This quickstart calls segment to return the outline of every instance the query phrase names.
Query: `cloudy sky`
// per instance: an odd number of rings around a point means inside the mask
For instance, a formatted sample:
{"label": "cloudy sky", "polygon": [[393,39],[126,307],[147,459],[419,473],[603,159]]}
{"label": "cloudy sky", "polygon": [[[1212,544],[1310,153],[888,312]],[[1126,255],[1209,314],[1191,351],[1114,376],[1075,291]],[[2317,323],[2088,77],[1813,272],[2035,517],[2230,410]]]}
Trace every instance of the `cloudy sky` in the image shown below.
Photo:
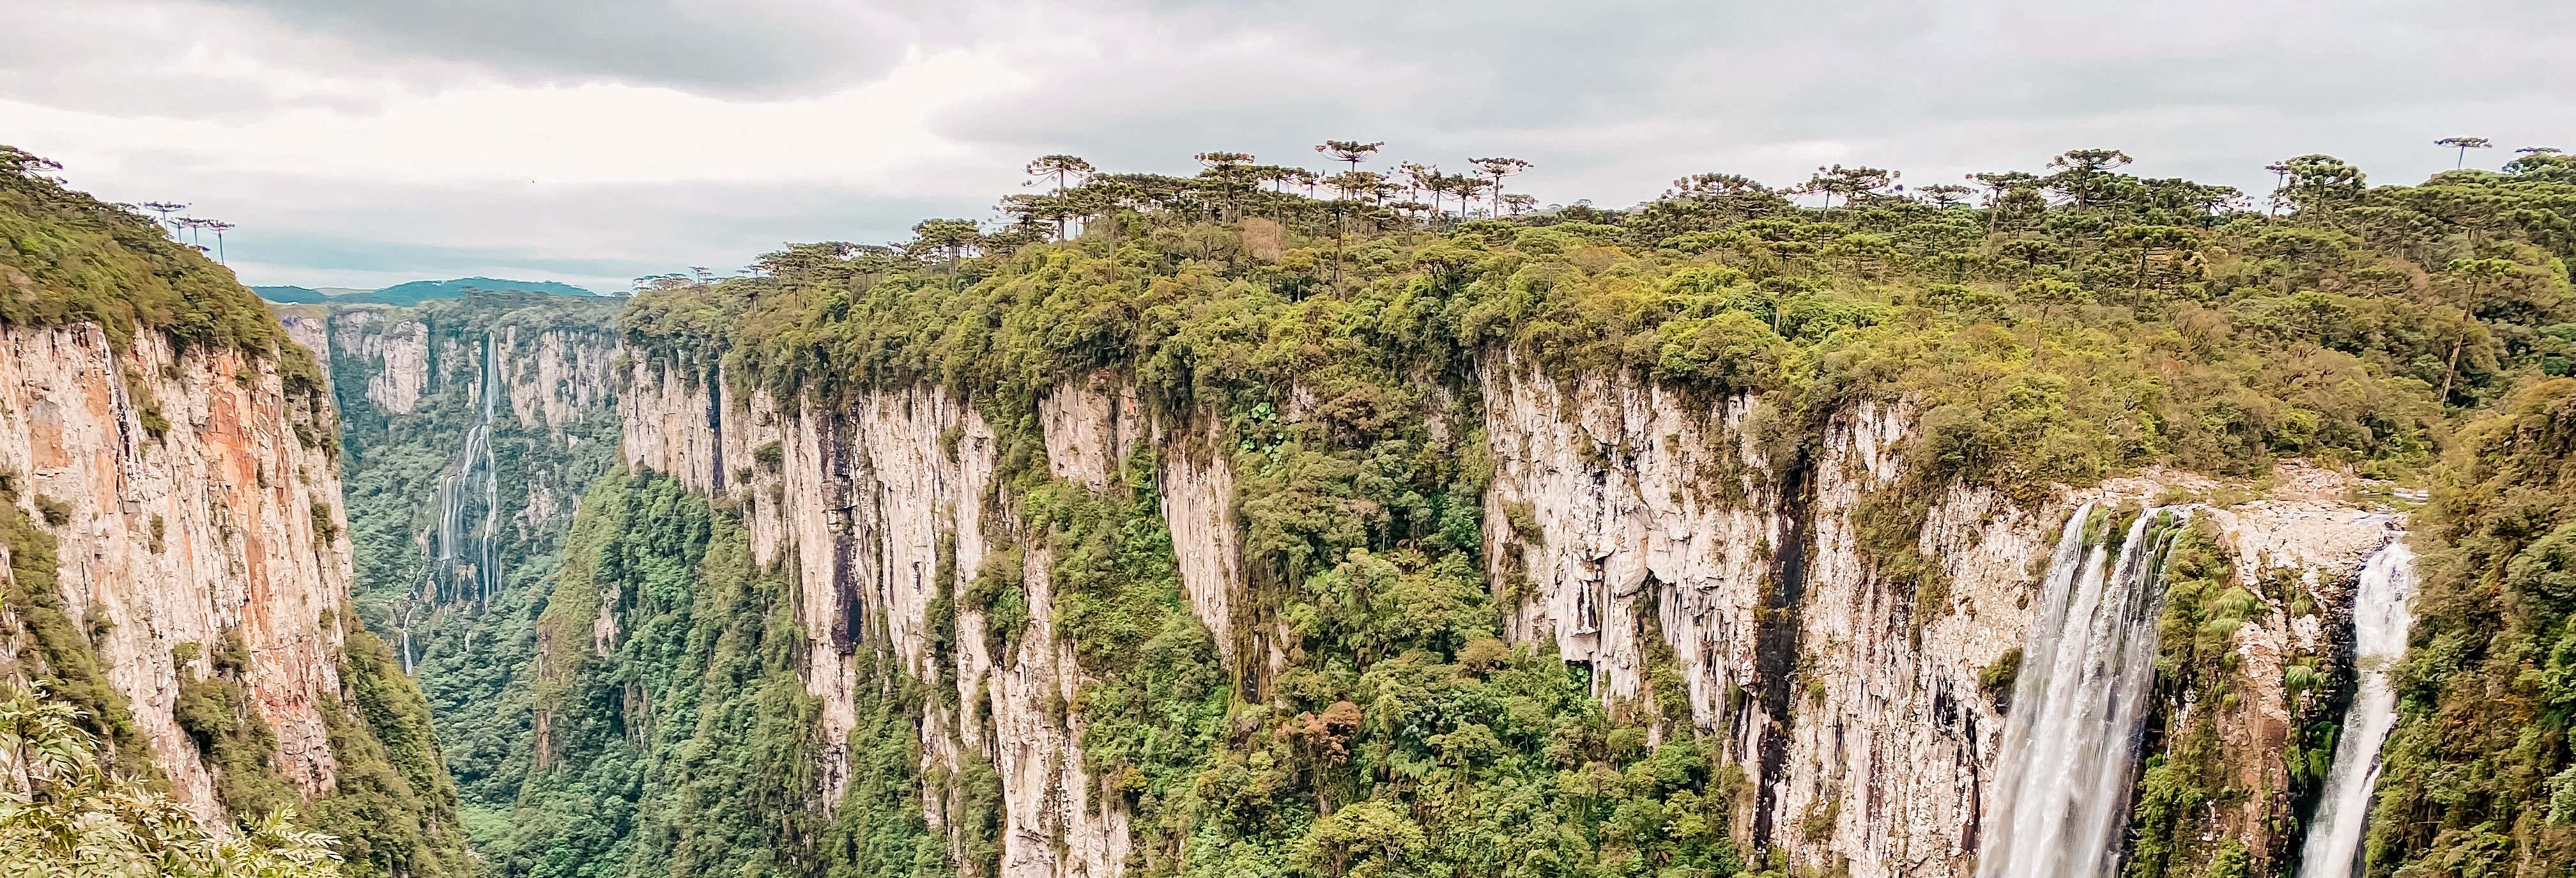
{"label": "cloudy sky", "polygon": [[1729,171],[1784,185],[1836,161],[1900,168],[1907,183],[1951,182],[1967,171],[2038,167],[2068,147],[2116,146],[2140,158],[2136,170],[2258,188],[2266,161],[2317,151],[2356,161],[2378,182],[2412,182],[2453,162],[2436,137],[2483,135],[2506,147],[2470,157],[2493,167],[2520,145],[2576,146],[2576,3],[2548,0],[2278,2],[2274,0],[1716,2],[1220,3],[1185,0],[897,0],[0,0],[11,35],[0,59],[0,141],[63,161],[69,182],[113,201],[174,200],[239,227],[226,238],[229,261],[245,282],[357,287],[477,274],[625,289],[632,277],[701,265],[727,271],[788,240],[897,240],[921,216],[989,217],[1030,156],[1069,151],[1110,169],[1192,172],[1191,153],[1227,149],[1321,167],[1310,145],[1328,137],[1389,141],[1385,157],[1459,166],[1468,155],[1513,154],[1538,166],[1513,184],[1547,202],[1635,203],[1686,172]]}

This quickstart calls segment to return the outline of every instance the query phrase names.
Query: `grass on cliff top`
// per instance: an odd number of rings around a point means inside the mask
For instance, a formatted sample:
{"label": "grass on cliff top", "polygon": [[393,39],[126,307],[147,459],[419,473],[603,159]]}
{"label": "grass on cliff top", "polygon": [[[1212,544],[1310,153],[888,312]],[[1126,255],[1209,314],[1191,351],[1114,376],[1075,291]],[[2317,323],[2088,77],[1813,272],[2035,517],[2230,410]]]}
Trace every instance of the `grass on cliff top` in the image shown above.
{"label": "grass on cliff top", "polygon": [[176,349],[233,349],[258,359],[277,359],[292,385],[306,378],[317,388],[319,372],[297,347],[288,343],[282,327],[260,299],[202,253],[169,238],[154,220],[72,189],[46,174],[57,166],[11,147],[0,146],[0,324],[30,326],[97,323],[121,349],[142,330],[162,331]]}

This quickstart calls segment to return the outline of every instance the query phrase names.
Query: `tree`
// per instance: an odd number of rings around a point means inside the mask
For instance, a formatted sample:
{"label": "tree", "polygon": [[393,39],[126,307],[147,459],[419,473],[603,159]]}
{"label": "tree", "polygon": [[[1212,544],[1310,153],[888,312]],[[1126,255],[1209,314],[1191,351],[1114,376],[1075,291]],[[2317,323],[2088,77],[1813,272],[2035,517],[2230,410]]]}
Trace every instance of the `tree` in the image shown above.
{"label": "tree", "polygon": [[2106,200],[2110,192],[2109,183],[2118,176],[2113,170],[2130,164],[2134,159],[2123,151],[2112,149],[2077,149],[2061,154],[2050,161],[2049,167],[2056,172],[2041,180],[2042,185],[2063,195],[2071,205],[2079,209],[2095,206]]}
{"label": "tree", "polygon": [[[1025,173],[1031,178],[1022,185],[1033,185],[1039,181],[1051,177],[1054,183],[1054,194],[1060,199],[1070,185],[1076,184],[1096,173],[1096,168],[1084,159],[1072,155],[1054,154],[1040,157],[1025,165]],[[1056,237],[1060,241],[1066,237],[1065,219],[1060,216],[1057,221]]]}
{"label": "tree", "polygon": [[1516,158],[1500,157],[1470,158],[1471,163],[1478,165],[1487,175],[1496,206],[1494,213],[1498,216],[1502,214],[1503,180],[1507,177],[1524,173],[1533,166],[1530,162]]}
{"label": "tree", "polygon": [[1449,177],[1449,190],[1459,195],[1459,215],[1462,219],[1467,216],[1471,203],[1477,195],[1486,190],[1489,185],[1485,180],[1466,174],[1460,174]]}
{"label": "tree", "polygon": [[202,237],[196,233],[204,227],[207,221],[202,219],[182,216],[177,218],[173,221],[176,228],[187,231],[189,239],[188,243],[201,251],[205,249],[198,244]]}
{"label": "tree", "polygon": [[2287,169],[2284,193],[2287,201],[2298,211],[2329,210],[2357,200],[2364,188],[2365,178],[2359,169],[2332,156],[2317,154],[2310,154],[2292,158],[2280,164]]}
{"label": "tree", "polygon": [[2515,277],[2521,273],[2521,266],[2508,258],[2454,259],[2444,269],[2445,280],[2461,300],[2456,304],[2463,316],[2454,332],[2450,349],[2445,361],[2444,377],[2436,401],[2448,406],[2461,355],[2469,338],[2469,329],[2478,325],[2477,315],[2481,297],[2488,287]]}
{"label": "tree", "polygon": [[2514,150],[2518,155],[2553,155],[2562,154],[2562,150],[2556,147],[2540,146],[2527,146]]}
{"label": "tree", "polygon": [[1853,200],[1865,195],[1873,195],[1891,185],[1900,176],[1900,172],[1863,166],[1846,168],[1838,163],[1828,167],[1820,166],[1815,173],[1797,192],[1825,195],[1825,209],[1831,209],[1833,196],[1843,195],[1847,208]]}
{"label": "tree", "polygon": [[158,213],[163,225],[169,227],[175,239],[178,227],[172,224],[170,214],[183,210],[189,205],[180,203],[161,201],[143,202],[140,207]]}
{"label": "tree", "polygon": [[1964,204],[1966,197],[1975,191],[1963,185],[1942,183],[1924,186],[1915,190],[1918,197],[1938,208],[1946,209]]}
{"label": "tree", "polygon": [[2464,166],[2466,150],[2474,148],[2479,149],[2491,148],[2492,144],[2488,138],[2478,137],[2448,137],[2435,141],[2437,145],[2456,148],[2455,169]]}
{"label": "tree", "polygon": [[1248,182],[1252,177],[1247,170],[1255,160],[1255,156],[1249,153],[1218,151],[1195,154],[1194,159],[1204,167],[1203,175],[1211,179],[1217,184],[1220,194],[1230,207],[1238,205],[1235,195],[1238,182]]}
{"label": "tree", "polygon": [[2105,242],[2117,246],[2135,247],[2139,252],[2135,277],[2133,305],[2146,286],[2152,261],[2157,257],[2171,251],[2187,250],[2197,244],[2199,238],[2190,228],[2168,225],[2129,225],[2115,228],[2105,235]]}
{"label": "tree", "polygon": [[217,253],[219,262],[224,262],[223,237],[225,232],[237,225],[227,222],[212,220],[199,220],[202,228],[213,231],[218,240]]}
{"label": "tree", "polygon": [[[29,153],[12,146],[0,145],[0,174],[15,178],[33,177],[46,172],[61,170],[62,166],[59,162]],[[175,205],[169,209],[176,210],[185,205]]]}
{"label": "tree", "polygon": [[974,221],[962,219],[931,219],[922,221],[914,226],[915,239],[904,248],[909,255],[952,264],[970,255],[982,238],[981,230]]}
{"label": "tree", "polygon": [[2276,187],[2266,204],[2266,217],[2272,217],[2276,209],[2283,201],[2287,184],[2287,177],[2291,170],[2290,164],[2286,161],[2267,164],[2264,169],[2276,173]]}
{"label": "tree", "polygon": [[1529,194],[1515,192],[1498,197],[1503,206],[1508,211],[1507,215],[1516,216],[1527,212],[1536,207],[1536,199]]}
{"label": "tree", "polygon": [[1351,171],[1357,171],[1358,164],[1382,149],[1385,142],[1367,142],[1328,140],[1315,147],[1316,151],[1333,156],[1334,160],[1349,163]]}
{"label": "tree", "polygon": [[42,691],[0,685],[0,875],[72,875],[109,877],[184,876],[191,878],[335,878],[341,858],[331,850],[333,837],[298,829],[293,811],[284,809],[251,822],[227,838],[209,831],[185,808],[145,782],[108,771],[98,756],[98,742],[81,728],[81,711],[67,703],[47,698]]}
{"label": "tree", "polygon": [[2009,171],[1975,173],[1967,175],[1967,179],[1979,183],[1986,189],[1987,231],[1989,235],[1993,234],[1997,217],[2008,194],[2015,189],[2029,188],[2039,183],[2039,178],[2026,172]]}

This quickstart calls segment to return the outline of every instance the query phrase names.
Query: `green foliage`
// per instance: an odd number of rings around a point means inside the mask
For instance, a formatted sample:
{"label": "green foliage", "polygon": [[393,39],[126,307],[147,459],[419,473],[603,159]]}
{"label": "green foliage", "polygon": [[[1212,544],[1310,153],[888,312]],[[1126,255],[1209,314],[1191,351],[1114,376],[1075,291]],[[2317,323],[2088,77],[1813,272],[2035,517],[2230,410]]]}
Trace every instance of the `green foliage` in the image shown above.
{"label": "green foliage", "polygon": [[2576,756],[2570,753],[2569,726],[2576,717],[2576,469],[2576,380],[2554,379],[2529,386],[2491,415],[2463,428],[2417,529],[2419,588],[2411,648],[2396,673],[2400,717],[2387,746],[2366,855],[2373,875],[2511,875],[2515,864],[2576,862],[2576,831],[2560,806]]}
{"label": "green foliage", "polygon": [[[920,686],[890,668],[863,662],[848,798],[831,822],[811,805],[818,710],[798,675],[805,635],[793,618],[793,574],[754,568],[739,515],[686,492],[675,479],[616,474],[598,481],[589,494],[568,537],[565,566],[539,621],[541,647],[535,659],[536,759],[516,806],[511,835],[488,846],[489,859],[505,874],[544,876],[643,875],[951,875],[942,839],[928,830],[917,768]],[[617,624],[613,643],[594,638],[594,622],[604,617]]]}
{"label": "green foliage", "polygon": [[58,585],[57,540],[20,505],[21,475],[0,470],[0,541],[5,541],[10,567],[5,592],[0,592],[0,627],[15,627],[0,633],[31,644],[7,669],[10,674],[43,685],[54,697],[71,705],[85,734],[105,742],[108,768],[147,777],[154,770],[143,734],[134,724],[124,697],[108,680],[88,635],[80,630],[64,607]]}
{"label": "green foliage", "polygon": [[290,809],[301,803],[301,794],[283,777],[274,762],[278,743],[265,722],[251,713],[249,692],[238,676],[243,671],[237,635],[226,632],[229,647],[204,678],[182,668],[174,717],[215,776],[217,800],[232,813],[256,817]]}
{"label": "green foliage", "polygon": [[149,784],[106,768],[98,741],[83,730],[91,724],[75,705],[12,685],[0,688],[0,753],[6,753],[12,782],[0,787],[0,874],[15,876],[76,875],[97,878],[331,878],[344,874],[330,835],[298,829],[291,808],[245,824],[238,832],[218,834],[198,824],[188,810]]}
{"label": "green foliage", "polygon": [[88,322],[100,325],[121,347],[142,330],[160,330],[179,348],[233,349],[258,358],[276,357],[293,371],[311,374],[312,366],[255,294],[237,284],[228,271],[169,237],[156,221],[67,188],[43,173],[47,164],[13,148],[0,147],[13,160],[0,164],[0,292],[0,324],[45,326]]}
{"label": "green foliage", "polygon": [[472,876],[480,870],[458,833],[457,795],[434,739],[428,707],[387,646],[345,614],[334,621],[345,633],[347,644],[340,671],[349,701],[325,700],[318,702],[338,768],[335,790],[314,803],[317,825],[340,838],[349,874],[371,878]]}

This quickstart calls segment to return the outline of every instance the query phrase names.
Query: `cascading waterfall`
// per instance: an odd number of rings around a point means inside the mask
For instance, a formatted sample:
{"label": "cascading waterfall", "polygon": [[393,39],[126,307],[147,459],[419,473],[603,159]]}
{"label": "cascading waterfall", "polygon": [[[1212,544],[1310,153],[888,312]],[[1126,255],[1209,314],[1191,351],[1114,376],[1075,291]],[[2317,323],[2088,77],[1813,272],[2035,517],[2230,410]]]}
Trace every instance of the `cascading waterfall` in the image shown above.
{"label": "cascading waterfall", "polygon": [[2346,713],[2324,791],[2305,842],[2299,874],[2305,878],[2346,878],[2360,873],[2360,852],[2372,790],[2379,772],[2378,753],[2395,721],[2396,696],[2391,683],[2391,668],[2406,650],[2411,620],[2409,605],[2413,592],[2413,557],[2401,535],[2371,558],[2360,576],[2354,606],[2354,665],[2358,674],[2356,694]]}
{"label": "cascading waterfall", "polygon": [[2126,813],[2145,702],[2153,676],[2161,576],[2168,546],[2189,508],[2155,507],[2140,515],[2118,545],[2087,546],[2084,533],[2094,507],[2090,502],[2075,510],[2056,549],[2043,588],[2043,609],[2030,634],[2002,744],[2000,783],[1994,796],[1998,830],[1990,837],[1979,865],[1980,878],[2106,878],[2114,873],[2118,856],[2116,834]]}
{"label": "cascading waterfall", "polygon": [[[433,554],[411,599],[415,605],[425,602],[434,606],[453,601],[468,601],[485,610],[501,574],[496,536],[498,505],[497,468],[491,433],[500,391],[497,355],[489,333],[483,338],[478,420],[468,431],[459,453],[441,476],[432,494],[437,516],[433,534]],[[406,671],[412,667],[410,609],[406,609],[399,622]],[[476,493],[480,493],[481,519],[470,527],[467,519]]]}

